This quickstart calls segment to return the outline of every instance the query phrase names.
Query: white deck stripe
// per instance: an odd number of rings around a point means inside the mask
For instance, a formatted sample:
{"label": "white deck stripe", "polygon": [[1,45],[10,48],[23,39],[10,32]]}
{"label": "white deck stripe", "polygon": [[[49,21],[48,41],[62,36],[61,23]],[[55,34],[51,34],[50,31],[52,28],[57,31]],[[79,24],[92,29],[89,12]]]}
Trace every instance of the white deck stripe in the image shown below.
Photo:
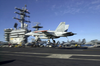
{"label": "white deck stripe", "polygon": [[61,54],[49,53],[39,53],[27,52],[14,52],[4,51],[0,51],[0,52],[7,53],[14,53],[27,54],[35,54],[48,55],[53,55],[51,54],[59,55],[66,55],[79,56],[96,56],[100,57],[100,55],[95,55],[83,54]]}
{"label": "white deck stripe", "polygon": [[[64,59],[69,59],[78,60],[82,60],[95,61],[100,61],[100,59],[90,59],[78,58],[68,58],[71,56],[67,55],[66,58],[64,55],[64,57],[60,55],[59,54],[56,58],[55,56],[57,55],[52,55],[44,57],[42,56],[38,56],[26,55],[22,55],[10,54],[0,54],[1,55],[7,55],[18,56],[29,57],[33,57],[46,58],[51,58]],[[67,56],[68,56],[68,57],[67,58]]]}
{"label": "white deck stripe", "polygon": [[[0,51],[1,52],[6,53],[8,54],[0,54],[1,55],[9,55],[18,56],[29,57],[33,57],[46,58],[53,58],[64,59],[68,59],[79,60],[83,60],[96,61],[100,61],[100,59],[92,59],[91,57],[91,59],[77,58],[69,58],[72,56],[83,56],[96,57],[100,57],[100,55],[95,55],[81,54],[61,54],[47,53],[39,53],[25,52],[12,52],[4,51]],[[37,56],[39,55],[49,55],[47,56]],[[33,54],[31,55],[24,55],[26,54]],[[36,56],[34,56],[34,54],[39,54]],[[17,55],[19,54],[25,54],[23,55]],[[16,53],[17,54],[12,54],[12,53]]]}

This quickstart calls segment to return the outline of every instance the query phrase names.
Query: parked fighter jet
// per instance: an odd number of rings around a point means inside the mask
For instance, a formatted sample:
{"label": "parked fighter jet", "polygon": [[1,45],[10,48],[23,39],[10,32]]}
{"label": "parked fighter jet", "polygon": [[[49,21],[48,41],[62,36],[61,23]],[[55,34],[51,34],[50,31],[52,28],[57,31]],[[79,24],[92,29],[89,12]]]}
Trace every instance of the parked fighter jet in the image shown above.
{"label": "parked fighter jet", "polygon": [[[100,40],[94,39],[96,40],[92,40],[91,39],[91,44],[95,46],[96,47],[100,47]],[[89,43],[85,43],[88,44],[90,43],[90,42],[87,42]]]}
{"label": "parked fighter jet", "polygon": [[61,43],[65,46],[70,46],[75,47],[75,45],[79,45],[80,46],[85,44],[86,42],[86,40],[84,38],[81,42],[80,40],[80,38],[78,42],[76,42],[73,40],[69,41],[69,40],[66,42]]}
{"label": "parked fighter jet", "polygon": [[80,44],[81,45],[86,43],[86,40],[84,38],[81,42],[80,40],[80,38],[78,42],[76,42],[73,40],[65,42],[63,43],[66,44]]}
{"label": "parked fighter jet", "polygon": [[[39,30],[35,31],[25,34],[25,35],[38,36],[38,37],[35,38],[48,39],[52,39],[62,37],[72,36],[76,34],[75,33],[69,32],[67,32],[69,25],[65,25],[65,22],[61,22],[58,26],[56,30],[55,31],[45,30]],[[42,36],[42,37],[41,38],[41,36]]]}

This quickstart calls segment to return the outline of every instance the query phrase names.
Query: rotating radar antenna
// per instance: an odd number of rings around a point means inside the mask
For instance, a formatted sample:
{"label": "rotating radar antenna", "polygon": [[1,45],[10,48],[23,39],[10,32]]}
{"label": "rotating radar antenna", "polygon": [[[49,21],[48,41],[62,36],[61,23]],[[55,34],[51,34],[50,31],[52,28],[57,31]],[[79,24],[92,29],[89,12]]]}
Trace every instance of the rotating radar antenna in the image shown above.
{"label": "rotating radar antenna", "polygon": [[33,23],[37,25],[32,27],[35,28],[36,31],[40,29],[38,28],[43,28],[43,26],[38,26],[41,24],[39,22],[35,22]]}

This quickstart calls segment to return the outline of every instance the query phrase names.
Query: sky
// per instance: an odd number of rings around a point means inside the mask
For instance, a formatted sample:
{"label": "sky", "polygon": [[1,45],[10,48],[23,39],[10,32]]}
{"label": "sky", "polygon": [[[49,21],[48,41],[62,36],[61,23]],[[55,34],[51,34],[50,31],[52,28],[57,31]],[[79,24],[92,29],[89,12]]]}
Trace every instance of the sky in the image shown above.
{"label": "sky", "polygon": [[[30,13],[29,16],[30,16],[29,21],[30,19],[31,23],[26,23],[30,26],[27,28],[33,31],[34,29],[31,27],[35,25],[34,22],[40,22],[43,27],[43,28],[39,29],[42,30],[55,30],[61,21],[62,22],[67,22],[65,23],[70,25],[69,26],[68,32],[78,33],[76,34],[78,35],[70,36],[68,38],[69,40],[73,40],[78,41],[80,38],[81,40],[85,38],[87,40],[85,41],[90,41],[94,39],[96,39],[100,40],[100,0],[0,0],[0,41],[5,41],[4,34],[4,29],[11,28],[15,28],[13,27],[15,22],[19,24],[18,25],[20,28],[20,23],[16,20],[12,18],[17,16],[16,15],[14,12],[16,11],[19,12],[14,8],[16,7],[20,8],[24,7],[25,3],[27,6],[27,8]],[[54,39],[57,41],[59,40],[60,41],[67,41],[67,39],[66,37],[62,37],[58,39]],[[31,36],[27,39],[35,38]],[[28,18],[25,19],[28,20]]]}

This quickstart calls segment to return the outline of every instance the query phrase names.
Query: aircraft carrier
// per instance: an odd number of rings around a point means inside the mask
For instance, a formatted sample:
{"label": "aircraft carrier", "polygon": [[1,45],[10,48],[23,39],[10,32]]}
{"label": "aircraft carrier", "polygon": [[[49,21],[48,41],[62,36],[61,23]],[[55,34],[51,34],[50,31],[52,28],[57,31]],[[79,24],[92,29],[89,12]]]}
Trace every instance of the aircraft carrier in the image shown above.
{"label": "aircraft carrier", "polygon": [[[100,66],[100,48],[90,48],[84,47],[85,48],[76,47],[78,48],[74,47],[69,48],[61,47],[53,47],[49,48],[45,47],[39,47],[35,46],[37,47],[23,47],[19,48],[21,47],[6,48],[0,47],[0,65],[5,66]],[[21,9],[19,8],[15,8],[20,11],[20,13],[16,12],[15,13],[19,14],[21,18],[20,19],[16,17],[13,18],[16,19],[21,23],[21,27],[19,28],[17,28],[17,23],[15,23],[14,28],[15,29],[10,28],[12,29],[4,29],[5,33],[5,40],[9,42],[7,43],[17,44],[24,43],[24,45],[27,41],[27,38],[30,36],[25,36],[26,33],[31,32],[31,31],[27,29],[27,24],[23,23],[25,22],[29,22],[31,21],[27,21],[23,18],[28,17],[30,17],[25,14],[28,13],[29,15],[29,13],[26,8],[26,6],[25,4],[25,8]],[[35,28],[39,27],[37,26],[33,27]],[[41,26],[40,28],[42,28]],[[36,30],[38,30],[37,28]]]}

